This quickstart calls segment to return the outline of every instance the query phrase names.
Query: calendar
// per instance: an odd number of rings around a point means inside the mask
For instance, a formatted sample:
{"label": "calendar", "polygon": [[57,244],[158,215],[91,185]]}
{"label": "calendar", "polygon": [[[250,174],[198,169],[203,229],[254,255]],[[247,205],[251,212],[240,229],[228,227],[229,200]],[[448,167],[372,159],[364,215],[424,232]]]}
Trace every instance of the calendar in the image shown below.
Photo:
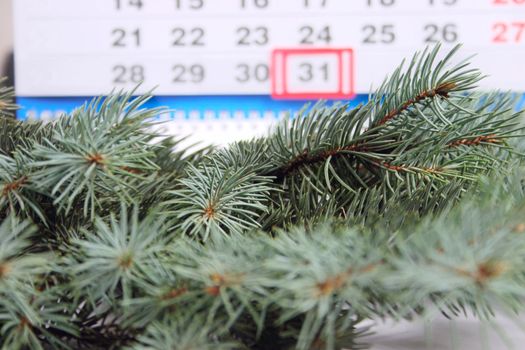
{"label": "calendar", "polygon": [[138,86],[137,93],[153,92],[152,106],[167,106],[171,111],[163,115],[170,132],[195,135],[219,143],[257,135],[285,114],[297,112],[306,103],[318,100],[349,102],[353,105],[366,101],[366,95],[405,58],[426,47],[442,42],[444,53],[461,42],[464,46],[457,59],[474,55],[471,62],[489,76],[480,85],[481,89],[497,89],[525,92],[525,0],[16,0],[14,4],[15,18],[15,74],[18,99],[23,108],[18,115],[23,119],[52,119],[91,98],[116,90],[131,90]]}

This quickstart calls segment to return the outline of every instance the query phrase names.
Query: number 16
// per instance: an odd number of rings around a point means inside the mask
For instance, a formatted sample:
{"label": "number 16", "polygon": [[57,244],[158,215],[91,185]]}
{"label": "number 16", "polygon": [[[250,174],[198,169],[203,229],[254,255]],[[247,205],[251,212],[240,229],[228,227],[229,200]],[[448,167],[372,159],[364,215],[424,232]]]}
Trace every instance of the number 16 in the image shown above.
{"label": "number 16", "polygon": [[313,6],[312,2],[313,3],[316,2],[320,5],[319,6],[323,8],[326,7],[328,0],[303,0],[303,5],[305,8],[309,8]]}

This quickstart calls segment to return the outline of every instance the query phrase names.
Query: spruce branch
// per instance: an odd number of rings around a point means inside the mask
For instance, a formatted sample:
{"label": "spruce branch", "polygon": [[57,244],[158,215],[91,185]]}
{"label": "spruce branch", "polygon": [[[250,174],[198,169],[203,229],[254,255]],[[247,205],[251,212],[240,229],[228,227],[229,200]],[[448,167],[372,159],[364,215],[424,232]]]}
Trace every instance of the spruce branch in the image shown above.
{"label": "spruce branch", "polygon": [[403,103],[401,107],[397,108],[391,110],[377,122],[377,125],[381,126],[405,112],[411,107],[426,100],[429,100],[438,97],[445,98],[449,98],[449,93],[456,88],[456,83],[452,82],[446,82],[428,90],[422,91],[414,97],[409,99]]}
{"label": "spruce branch", "polygon": [[446,102],[454,95],[472,90],[483,77],[477,69],[470,69],[468,59],[462,61],[454,66],[450,67],[449,63],[461,46],[457,45],[442,59],[435,63],[440,50],[439,44],[432,49],[427,48],[421,53],[416,53],[409,63],[406,69],[404,69],[404,62],[387,78],[371,97],[371,103],[374,107],[373,114],[371,118],[371,127],[383,126],[394,119],[398,119],[409,113],[418,105],[425,106],[434,104],[436,108],[443,104],[439,102]]}
{"label": "spruce branch", "polygon": [[33,178],[49,196],[54,198],[54,203],[67,214],[75,206],[80,202],[84,216],[94,218],[96,209],[109,204],[117,198],[130,204],[133,200],[132,194],[135,180],[145,180],[147,174],[159,169],[153,161],[154,154],[148,144],[152,137],[151,133],[147,131],[149,119],[158,114],[160,110],[143,110],[137,109],[148,100],[148,96],[136,98],[130,101],[131,94],[115,95],[105,100],[96,100],[57,122],[52,136],[44,139],[41,143],[36,143],[30,152],[34,159],[30,166],[36,169],[33,174]]}
{"label": "spruce branch", "polygon": [[21,222],[10,216],[4,220],[0,227],[0,318],[2,326],[0,330],[0,342],[2,348],[17,349],[27,348],[36,349],[44,349],[45,343],[58,348],[67,348],[65,344],[60,338],[53,335],[49,329],[56,329],[70,336],[74,336],[77,330],[68,321],[68,316],[63,314],[64,307],[56,303],[56,296],[45,290],[39,290],[43,285],[43,277],[52,271],[54,257],[50,253],[31,253],[32,243],[30,239],[36,230],[27,221]]}
{"label": "spruce branch", "polygon": [[[12,349],[37,348],[109,349],[114,348],[161,349],[172,348],[328,349],[363,348],[362,338],[368,331],[361,320],[388,317],[398,320],[441,312],[450,317],[469,312],[482,319],[492,318],[496,305],[512,314],[523,310],[525,236],[523,174],[509,175],[522,164],[519,145],[523,124],[511,94],[475,92],[474,88],[481,74],[464,63],[449,65],[457,48],[440,60],[438,48],[416,55],[405,68],[399,67],[366,103],[358,107],[318,105],[282,122],[266,137],[240,142],[223,149],[204,149],[192,154],[180,148],[180,140],[157,134],[154,119],[162,110],[142,108],[149,96],[132,98],[132,94],[116,94],[97,100],[54,122],[25,124],[0,116],[0,218],[0,347]],[[15,216],[35,222],[35,227]]]}
{"label": "spruce branch", "polygon": [[41,123],[43,122],[24,121],[20,121],[10,118],[0,117],[0,154],[1,154],[13,157],[15,150],[21,151],[21,149],[27,149],[31,148],[34,141],[40,142],[44,137],[48,137],[52,133],[52,128],[48,125]]}
{"label": "spruce branch", "polygon": [[[287,195],[283,201],[291,201],[293,209],[320,206],[330,196],[335,203],[334,208],[345,208],[345,212],[351,216],[363,214],[349,211],[355,201],[363,201],[362,191],[378,188],[383,197],[380,207],[394,197],[399,201],[415,201],[414,193],[428,185],[432,187],[426,199],[455,183],[467,186],[485,171],[498,169],[510,156],[511,149],[506,142],[521,130],[520,113],[513,112],[514,100],[510,95],[496,93],[481,95],[471,90],[482,77],[478,70],[468,68],[466,61],[451,67],[449,63],[458,48],[453,50],[441,60],[436,62],[439,50],[438,46],[431,51],[416,55],[405,70],[402,65],[381,86],[367,104],[350,110],[345,106],[332,107],[316,106],[293,120],[286,120],[277,127],[269,139],[269,155],[265,161],[273,167],[267,174],[272,175]],[[419,203],[422,212],[433,209],[425,205],[426,200]],[[338,198],[347,198],[342,203]]]}
{"label": "spruce branch", "polygon": [[111,213],[109,225],[99,218],[95,220],[95,232],[82,232],[83,238],[77,238],[71,242],[78,247],[75,259],[68,263],[71,276],[80,276],[73,285],[94,303],[106,296],[117,299],[130,299],[133,295],[133,287],[142,283],[147,274],[144,268],[150,259],[155,259],[158,252],[163,250],[165,242],[161,235],[164,229],[162,221],[156,215],[150,215],[139,221],[138,209],[135,205],[129,218],[127,209],[124,205],[121,209],[119,219]]}
{"label": "spruce branch", "polygon": [[[517,312],[522,310],[523,290],[520,286],[523,282],[521,271],[524,244],[521,227],[524,204],[523,188],[520,179],[515,177],[512,181],[495,184],[491,183],[485,184],[482,193],[464,202],[459,207],[432,220],[428,219],[423,222],[407,237],[403,237],[398,245],[400,254],[394,258],[393,263],[399,273],[387,283],[394,287],[411,285],[412,289],[406,291],[405,297],[413,301],[430,298],[437,307],[452,316],[469,311],[480,318],[491,319],[494,314],[494,299],[508,312]],[[454,235],[447,234],[449,228],[459,233]]]}
{"label": "spruce branch", "polygon": [[14,118],[14,112],[18,109],[17,105],[13,104],[14,95],[14,91],[12,88],[3,86],[7,78],[0,77],[0,120],[7,118]]}
{"label": "spruce branch", "polygon": [[186,178],[180,180],[180,188],[169,193],[173,199],[163,202],[168,208],[167,214],[173,214],[178,220],[175,227],[192,236],[197,236],[204,240],[211,236],[240,233],[260,226],[256,218],[267,211],[265,203],[269,197],[271,178],[258,175],[246,169],[223,171],[217,166],[213,168],[209,165],[205,165],[199,169],[189,165]]}
{"label": "spruce branch", "polygon": [[14,158],[0,155],[0,212],[4,211],[4,215],[12,214],[21,217],[34,218],[38,218],[42,223],[46,224],[46,219],[38,201],[38,194],[28,175],[30,172],[28,165],[28,161],[20,154],[15,154]]}
{"label": "spruce branch", "polygon": [[[355,232],[348,231],[344,233],[345,239],[336,239],[326,240],[327,235],[339,235],[328,225],[314,228],[313,232],[306,233],[303,229],[295,229],[290,232],[282,233],[280,239],[268,241],[273,257],[266,261],[265,267],[274,278],[269,280],[276,293],[271,298],[281,308],[277,323],[284,323],[303,313],[305,318],[297,336],[297,349],[308,349],[319,340],[328,341],[327,348],[334,348],[335,333],[348,334],[354,325],[352,319],[356,314],[365,312],[372,298],[365,290],[371,285],[380,285],[377,279],[382,273],[381,255],[363,239],[352,239]],[[309,255],[315,251],[331,252],[321,258]],[[287,281],[286,285],[277,281]]]}
{"label": "spruce branch", "polygon": [[[349,336],[353,342],[360,342],[353,329],[356,319],[391,316],[399,319],[410,317],[417,310],[426,310],[431,315],[429,303],[435,304],[437,309],[455,315],[460,309],[484,317],[491,317],[491,306],[496,301],[512,312],[522,310],[523,286],[522,275],[523,225],[521,221],[524,199],[520,178],[508,183],[490,182],[481,194],[473,197],[455,209],[450,209],[436,218],[429,218],[420,223],[404,225],[395,238],[385,229],[371,231],[362,227],[349,228],[341,224],[319,226],[310,230],[298,227],[285,232],[281,231],[275,238],[248,235],[202,246],[192,242],[188,247],[182,245],[172,254],[176,262],[165,266],[172,266],[182,280],[169,296],[170,305],[186,305],[194,314],[207,315],[223,307],[241,306],[244,298],[251,301],[250,306],[266,309],[261,337],[273,327],[282,328],[276,334],[283,336],[298,316],[301,320],[293,338],[298,341],[294,346],[299,349],[309,349],[321,343],[323,348],[336,348],[336,334]],[[231,314],[235,319],[241,316],[234,307]],[[255,321],[243,318],[245,326]],[[200,301],[197,306],[190,301],[194,298]],[[258,328],[255,324],[252,331],[256,333]],[[215,307],[207,306],[213,300]]]}
{"label": "spruce branch", "polygon": [[14,90],[11,88],[3,87],[2,84],[5,80],[5,79],[0,78],[0,154],[11,156],[14,150],[18,147],[22,145],[26,146],[30,144],[32,139],[42,137],[40,136],[46,132],[41,122],[22,122],[14,119],[14,113],[18,108],[18,106],[12,103],[14,96]]}
{"label": "spruce branch", "polygon": [[140,337],[137,345],[132,348],[137,350],[158,349],[166,348],[176,350],[190,349],[209,350],[222,350],[245,349],[239,343],[232,341],[222,341],[216,339],[216,333],[213,329],[203,328],[201,323],[190,314],[185,314],[176,319],[171,317],[159,322],[152,323],[147,329],[144,335]]}

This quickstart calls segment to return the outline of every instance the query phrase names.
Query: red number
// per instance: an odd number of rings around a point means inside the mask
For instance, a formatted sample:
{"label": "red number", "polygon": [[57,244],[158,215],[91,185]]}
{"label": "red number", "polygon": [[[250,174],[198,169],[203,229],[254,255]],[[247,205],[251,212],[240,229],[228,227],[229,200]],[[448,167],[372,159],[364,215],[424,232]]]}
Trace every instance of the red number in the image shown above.
{"label": "red number", "polygon": [[510,5],[514,4],[517,5],[521,5],[525,4],[525,0],[493,0],[493,4],[496,5]]}
{"label": "red number", "polygon": [[510,25],[516,29],[515,38],[515,42],[517,43],[524,42],[525,23],[525,22],[515,22]]}
{"label": "red number", "polygon": [[520,43],[525,42],[525,22],[514,22],[510,23],[498,22],[493,25],[493,31],[494,35],[492,41],[495,43]]}
{"label": "red number", "polygon": [[505,23],[495,23],[493,26],[493,32],[495,32],[495,36],[494,36],[492,41],[495,43],[503,43],[507,42],[506,36],[507,26]]}

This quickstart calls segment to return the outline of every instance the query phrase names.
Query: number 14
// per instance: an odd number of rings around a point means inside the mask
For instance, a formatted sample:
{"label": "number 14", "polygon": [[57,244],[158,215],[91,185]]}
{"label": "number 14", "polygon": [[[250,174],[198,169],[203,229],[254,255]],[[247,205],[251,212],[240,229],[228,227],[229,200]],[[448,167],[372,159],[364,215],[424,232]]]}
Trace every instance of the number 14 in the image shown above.
{"label": "number 14", "polygon": [[126,6],[130,7],[134,7],[139,10],[144,6],[142,5],[144,5],[142,0],[115,0],[115,6],[117,10],[121,10],[122,8]]}

